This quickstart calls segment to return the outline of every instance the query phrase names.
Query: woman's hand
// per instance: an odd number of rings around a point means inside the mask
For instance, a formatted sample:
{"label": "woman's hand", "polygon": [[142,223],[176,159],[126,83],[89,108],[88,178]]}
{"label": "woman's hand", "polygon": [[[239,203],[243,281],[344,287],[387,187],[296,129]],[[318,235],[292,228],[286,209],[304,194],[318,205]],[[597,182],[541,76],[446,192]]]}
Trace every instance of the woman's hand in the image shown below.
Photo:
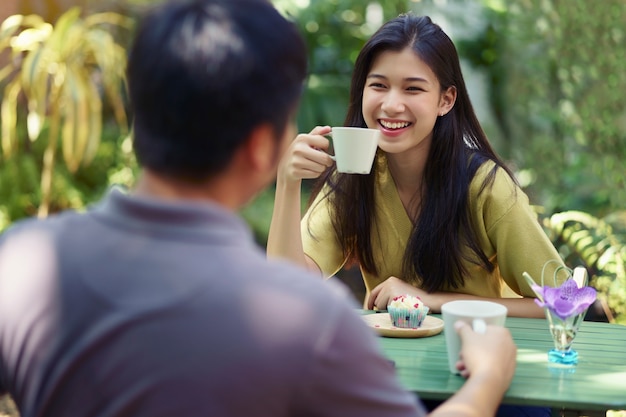
{"label": "woman's hand", "polygon": [[278,178],[288,182],[296,182],[305,179],[310,179],[319,177],[323,171],[334,163],[333,159],[326,152],[329,147],[329,140],[322,135],[328,134],[332,129],[328,126],[317,126],[309,134],[299,134],[290,145],[280,162],[278,170]]}
{"label": "woman's hand", "polygon": [[[369,310],[375,307],[380,310],[386,310],[389,303],[393,298],[400,295],[407,294],[418,297],[423,301],[425,305],[432,309],[431,305],[429,305],[429,298],[433,298],[428,293],[396,277],[391,276],[372,290],[367,305]],[[434,303],[434,299],[430,301]]]}
{"label": "woman's hand", "polygon": [[370,309],[386,310],[389,303],[394,297],[405,294],[419,297],[430,310],[430,313],[441,313],[441,306],[447,302],[457,300],[481,300],[495,302],[504,305],[508,311],[507,315],[510,317],[545,318],[545,314],[541,308],[536,305],[533,298],[528,297],[520,298],[495,298],[481,297],[473,295],[453,292],[437,292],[429,293],[410,284],[396,277],[392,276],[374,288],[371,293],[367,301],[367,308]]}

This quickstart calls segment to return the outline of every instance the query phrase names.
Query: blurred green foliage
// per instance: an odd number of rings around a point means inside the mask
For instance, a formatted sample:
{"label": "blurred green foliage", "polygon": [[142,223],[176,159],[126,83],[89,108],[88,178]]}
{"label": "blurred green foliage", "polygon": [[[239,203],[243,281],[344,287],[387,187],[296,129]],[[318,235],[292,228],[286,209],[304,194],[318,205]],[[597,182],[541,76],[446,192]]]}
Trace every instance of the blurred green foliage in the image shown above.
{"label": "blurred green foliage", "polygon": [[498,121],[504,145],[500,151],[524,173],[528,187],[549,213],[574,209],[605,215],[613,211],[626,208],[626,101],[623,94],[626,89],[626,3],[622,0],[605,0],[599,3],[582,0],[513,0],[506,2],[485,1],[485,11],[488,23],[476,39],[461,43],[462,53],[475,65],[486,71],[490,80],[491,107]]}
{"label": "blurred green foliage", "polygon": [[[50,211],[55,212],[67,209],[81,210],[99,199],[108,187],[115,184],[130,187],[137,173],[137,166],[132,150],[130,136],[121,136],[117,124],[108,124],[104,126],[102,139],[92,163],[79,169],[73,174],[64,164],[55,164],[54,169]],[[41,199],[40,182],[42,167],[42,161],[46,143],[42,141],[38,141],[13,157],[2,161],[0,168],[0,231],[22,217],[36,216]]]}

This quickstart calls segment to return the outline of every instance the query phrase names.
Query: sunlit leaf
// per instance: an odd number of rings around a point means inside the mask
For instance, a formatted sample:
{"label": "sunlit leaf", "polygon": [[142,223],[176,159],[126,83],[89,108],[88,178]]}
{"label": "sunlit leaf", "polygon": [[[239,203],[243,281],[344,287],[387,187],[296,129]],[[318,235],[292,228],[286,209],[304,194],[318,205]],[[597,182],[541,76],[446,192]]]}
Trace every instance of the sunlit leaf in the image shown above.
{"label": "sunlit leaf", "polygon": [[[111,34],[101,29],[93,29],[86,34],[85,41],[88,47],[93,54],[98,67],[101,69],[101,73],[105,83],[117,82],[120,76],[120,71],[125,71],[125,66],[118,66],[119,57],[119,45],[115,41]],[[122,48],[122,52],[125,56],[126,51]]]}
{"label": "sunlit leaf", "polygon": [[[49,121],[50,126],[48,132],[48,138],[46,148],[44,152],[42,172],[41,175],[41,188],[42,200],[37,213],[38,217],[46,217],[49,213],[52,184],[52,179],[54,171],[55,157],[59,133],[60,119],[60,106],[52,106],[50,110]],[[51,102],[56,103],[60,94],[60,85],[53,83],[50,90]]]}
{"label": "sunlit leaf", "polygon": [[[71,38],[69,35],[71,26],[80,18],[80,8],[76,7],[73,7],[60,16],[49,39],[49,46],[52,51],[62,51],[65,47],[66,42],[72,42]],[[73,40],[74,43],[77,40]]]}
{"label": "sunlit leaf", "polygon": [[27,115],[27,130],[29,138],[32,142],[38,138],[42,128],[43,119],[36,109],[38,107],[36,101],[32,101],[34,110],[29,111]]}
{"label": "sunlit leaf", "polygon": [[17,147],[17,135],[16,131],[17,123],[17,99],[21,90],[20,87],[19,79],[15,79],[5,87],[2,101],[0,109],[2,128],[2,150],[5,158],[12,156]]}
{"label": "sunlit leaf", "polygon": [[45,53],[45,48],[43,46],[28,53],[22,64],[21,73],[20,71],[22,86],[27,95],[32,95],[31,91],[35,85],[39,82],[41,77],[47,80],[48,76],[47,68],[42,61],[42,59]]}
{"label": "sunlit leaf", "polygon": [[51,38],[50,45],[55,45],[56,50],[59,55],[60,59],[64,61],[67,65],[71,65],[74,62],[84,65],[89,63],[90,55],[90,51],[83,47],[85,41],[86,31],[85,25],[80,21],[75,21],[74,23],[68,26],[64,35],[63,41],[57,44]]}
{"label": "sunlit leaf", "polygon": [[52,31],[52,25],[46,24],[38,28],[31,28],[23,30],[20,34],[12,38],[10,42],[10,45],[13,50],[20,52],[33,50],[39,48],[40,44],[48,39]]}
{"label": "sunlit leaf", "polygon": [[8,17],[4,20],[0,26],[0,39],[5,37],[10,36],[21,26],[24,16],[20,14],[16,14]]}
{"label": "sunlit leaf", "polygon": [[5,78],[9,77],[14,71],[14,68],[10,65],[8,65],[0,69],[0,85],[3,81],[4,83]]}
{"label": "sunlit leaf", "polygon": [[[62,143],[62,154],[66,165],[70,172],[75,172],[78,166],[74,160],[74,144],[76,140],[78,103],[72,96],[71,99],[66,101],[64,108],[64,113],[62,117],[62,125],[61,129]],[[65,86],[66,90],[71,89],[72,82],[72,76],[68,76],[68,81]],[[68,98],[68,93],[66,92],[63,94]]]}
{"label": "sunlit leaf", "polygon": [[22,28],[33,28],[37,29],[48,24],[38,15],[18,15],[20,14],[10,16],[4,20],[0,26],[0,49],[2,49],[9,45],[11,38]]}
{"label": "sunlit leaf", "polygon": [[63,90],[66,101],[63,113],[62,142],[62,150],[65,162],[71,172],[75,172],[78,168],[82,160],[88,138],[88,104],[87,95],[89,91],[86,87],[86,83],[82,71],[69,70],[66,75],[66,82]]}
{"label": "sunlit leaf", "polygon": [[80,96],[77,116],[77,128],[75,156],[75,161],[78,166],[84,161],[85,153],[88,146],[88,141],[90,137],[89,133],[90,129],[89,123],[90,119],[90,111],[89,107],[91,100],[90,95],[93,90],[88,87],[89,83],[89,74],[85,68],[81,68],[77,73],[77,84],[79,87],[79,92]]}
{"label": "sunlit leaf", "polygon": [[112,12],[101,12],[85,17],[84,21],[86,26],[90,27],[105,24],[122,27],[128,29],[132,29],[134,25],[134,19],[124,15],[118,13]]}
{"label": "sunlit leaf", "polygon": [[101,139],[102,129],[102,103],[99,92],[93,83],[87,83],[87,88],[90,90],[88,94],[87,101],[89,108],[88,137],[82,163],[87,166],[92,161],[96,154]]}

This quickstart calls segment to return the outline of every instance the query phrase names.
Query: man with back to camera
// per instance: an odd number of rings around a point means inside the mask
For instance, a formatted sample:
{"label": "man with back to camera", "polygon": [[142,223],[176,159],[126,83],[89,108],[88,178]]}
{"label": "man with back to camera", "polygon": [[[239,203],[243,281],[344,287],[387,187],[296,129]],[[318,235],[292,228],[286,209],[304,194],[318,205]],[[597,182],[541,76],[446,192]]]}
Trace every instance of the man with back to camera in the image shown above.
{"label": "man with back to camera", "polygon": [[[22,221],[3,235],[0,250],[0,393],[11,394],[24,417],[87,416],[221,416],[416,416],[425,414],[414,395],[400,388],[392,365],[380,354],[375,336],[362,322],[345,291],[336,284],[321,281],[296,266],[267,260],[236,211],[274,180],[277,162],[295,134],[294,118],[306,73],[306,50],[297,29],[264,0],[201,0],[165,3],[144,18],[129,55],[128,75],[136,156],[143,170],[135,188],[128,193],[115,188],[85,213],[66,212],[43,220]],[[431,415],[492,415],[512,377],[515,365],[515,348],[507,329],[491,327],[481,336],[461,324],[466,385]]]}

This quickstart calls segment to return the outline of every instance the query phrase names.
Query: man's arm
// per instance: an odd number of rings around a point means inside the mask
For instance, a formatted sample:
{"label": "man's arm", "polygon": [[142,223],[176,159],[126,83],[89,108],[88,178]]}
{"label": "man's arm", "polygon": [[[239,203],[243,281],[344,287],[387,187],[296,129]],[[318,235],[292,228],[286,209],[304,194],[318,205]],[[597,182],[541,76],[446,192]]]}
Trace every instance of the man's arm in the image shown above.
{"label": "man's arm", "polygon": [[431,413],[430,417],[475,417],[494,416],[504,394],[508,388],[513,377],[516,365],[516,347],[507,328],[496,326],[487,326],[486,334],[476,334],[467,323],[458,322],[455,327],[461,337],[462,343],[461,358],[457,365],[462,375],[468,378],[466,382],[458,392]]}
{"label": "man's arm", "polygon": [[[351,417],[393,417],[426,416],[425,412],[416,396],[402,387],[397,378],[393,364],[382,355],[374,333],[364,325],[361,318],[350,312],[337,317],[338,323],[327,346],[320,350],[320,356],[312,367],[313,376],[307,380],[305,398],[315,405],[308,405],[317,415]],[[516,364],[516,349],[509,331],[504,327],[488,326],[485,334],[476,333],[464,323],[459,323],[458,328],[463,344],[458,368],[467,381],[459,391],[431,413],[431,417],[486,417],[494,415],[512,379]]]}

